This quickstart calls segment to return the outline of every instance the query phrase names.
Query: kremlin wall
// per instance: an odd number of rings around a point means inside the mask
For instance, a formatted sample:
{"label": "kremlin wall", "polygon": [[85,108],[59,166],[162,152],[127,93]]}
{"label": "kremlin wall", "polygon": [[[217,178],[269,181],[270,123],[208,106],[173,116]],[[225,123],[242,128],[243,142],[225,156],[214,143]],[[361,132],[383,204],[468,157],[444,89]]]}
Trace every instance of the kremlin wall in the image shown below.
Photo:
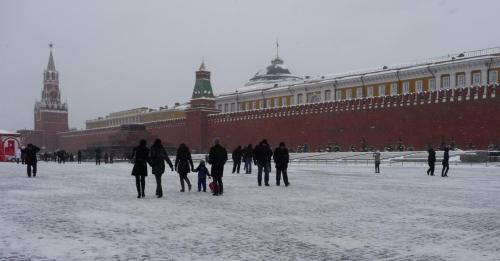
{"label": "kremlin wall", "polygon": [[[430,145],[437,147],[446,144],[463,149],[472,148],[483,149],[500,144],[500,118],[497,113],[500,105],[498,78],[500,53],[489,52],[476,55],[460,54],[439,62],[435,61],[403,67],[393,67],[361,75],[362,86],[357,88],[352,73],[348,76],[354,87],[338,85],[340,78],[305,79],[294,75],[284,66],[282,58],[276,57],[266,71],[257,73],[245,87],[231,94],[215,95],[210,82],[210,73],[203,63],[196,73],[195,85],[191,100],[185,104],[172,109],[163,119],[121,122],[113,126],[112,116],[106,124],[112,126],[70,131],[67,127],[67,106],[59,102],[60,90],[46,80],[41,104],[53,104],[45,109],[39,103],[35,108],[35,130],[21,130],[23,143],[35,143],[49,151],[63,149],[67,151],[88,150],[98,147],[106,150],[125,151],[136,145],[141,137],[151,141],[159,137],[167,147],[175,147],[184,142],[195,152],[206,152],[214,138],[219,137],[222,144],[231,150],[238,145],[254,144],[266,137],[273,147],[283,140],[292,150],[305,145],[312,152],[330,145],[343,151],[351,150],[395,148],[401,146],[406,149],[424,150]],[[394,83],[387,83],[387,95],[375,94],[368,77],[384,73],[399,76]],[[380,75],[372,80],[374,86],[384,86],[388,78]],[[51,50],[47,72],[55,71]],[[158,113],[158,111],[140,110],[144,115],[130,119],[147,118],[147,113]],[[352,98],[347,91],[350,87],[354,91],[365,87]],[[442,64],[453,67],[453,71],[443,71]],[[424,68],[429,75],[418,75]],[[482,60],[489,61],[489,65],[477,62]],[[254,100],[261,95],[262,101]],[[314,90],[319,84],[321,89]],[[307,90],[303,94],[299,90]],[[296,86],[301,87],[291,91]],[[478,63],[481,67],[475,68]]]}

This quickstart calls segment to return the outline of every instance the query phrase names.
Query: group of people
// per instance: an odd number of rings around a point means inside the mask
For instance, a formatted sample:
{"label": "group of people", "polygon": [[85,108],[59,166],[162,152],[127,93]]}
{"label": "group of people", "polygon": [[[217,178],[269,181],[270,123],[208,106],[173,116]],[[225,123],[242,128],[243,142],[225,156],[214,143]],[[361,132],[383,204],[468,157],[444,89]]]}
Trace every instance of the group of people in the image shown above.
{"label": "group of people", "polygon": [[132,158],[134,164],[131,175],[135,176],[138,198],[145,198],[145,177],[148,175],[147,170],[148,163],[152,169],[152,173],[155,177],[156,183],[156,197],[161,198],[163,194],[161,178],[165,170],[165,163],[167,163],[172,171],[176,171],[179,175],[181,188],[180,192],[185,192],[185,183],[191,192],[192,187],[191,183],[188,177],[188,173],[195,172],[198,174],[198,192],[206,192],[207,182],[207,177],[213,178],[213,195],[218,196],[223,194],[223,184],[222,179],[224,166],[227,160],[227,152],[225,148],[220,145],[218,140],[214,140],[214,145],[210,150],[208,157],[209,164],[211,164],[211,171],[209,171],[205,164],[205,161],[201,160],[198,166],[195,169],[189,148],[183,143],[178,146],[174,165],[171,161],[160,139],[156,139],[151,147],[148,149],[146,140],[141,140],[139,145],[133,149]]}
{"label": "group of people", "polygon": [[[104,157],[104,163],[107,164],[112,164],[114,161],[114,155],[112,152],[108,154],[109,153],[105,152],[103,157],[102,152],[102,151],[100,148],[96,148],[95,151],[95,161],[96,165],[100,165],[101,163],[101,159]],[[78,163],[81,163],[81,151],[78,151]]]}
{"label": "group of people", "polygon": [[[434,176],[435,168],[436,156],[436,152],[431,146],[428,150],[428,162],[429,168],[427,171],[427,175],[432,176]],[[444,150],[443,158],[442,163],[443,168],[442,166],[441,176],[444,177],[448,177],[449,165],[449,147],[445,147]]]}
{"label": "group of people", "polygon": [[[198,192],[206,192],[207,184],[207,178],[211,178],[213,195],[218,196],[223,195],[224,190],[223,179],[224,166],[228,159],[228,152],[220,143],[218,139],[214,139],[214,144],[210,149],[206,159],[211,166],[210,172],[203,159],[195,169],[189,148],[184,144],[180,144],[176,151],[175,163],[172,163],[160,139],[157,139],[152,146],[148,149],[146,140],[141,140],[138,146],[133,149],[132,158],[134,165],[132,170],[132,174],[135,178],[137,193],[138,198],[145,198],[145,177],[148,175],[147,168],[148,163],[151,167],[156,181],[156,196],[160,198],[163,196],[162,183],[161,178],[165,171],[165,163],[170,167],[171,171],[176,171],[179,175],[181,188],[180,192],[185,192],[185,184],[190,192],[192,188],[191,182],[188,177],[188,173],[193,172],[197,173],[198,179]],[[232,152],[233,164],[233,173],[239,172],[242,159],[245,160],[245,169],[246,173],[251,173],[251,167],[252,159],[258,168],[258,185],[262,187],[262,174],[264,174],[264,185],[269,187],[269,176],[271,165],[271,161],[273,158],[276,169],[276,185],[279,186],[282,178],[286,187],[290,185],[287,174],[287,170],[289,161],[289,154],[288,150],[283,142],[273,152],[268,142],[264,138],[253,150],[251,144],[244,149],[239,146]]]}
{"label": "group of people", "polygon": [[264,139],[254,148],[252,148],[252,144],[248,144],[244,149],[239,145],[232,153],[233,165],[233,173],[239,173],[242,159],[244,163],[245,174],[251,174],[252,170],[252,161],[257,167],[258,173],[257,178],[258,186],[262,186],[262,174],[264,174],[264,185],[269,187],[269,174],[271,171],[271,161],[274,160],[276,171],[276,185],[280,187],[281,176],[286,187],[290,185],[288,178],[287,171],[289,160],[289,152],[284,143],[282,141],[277,148],[273,151],[268,143],[266,139]]}

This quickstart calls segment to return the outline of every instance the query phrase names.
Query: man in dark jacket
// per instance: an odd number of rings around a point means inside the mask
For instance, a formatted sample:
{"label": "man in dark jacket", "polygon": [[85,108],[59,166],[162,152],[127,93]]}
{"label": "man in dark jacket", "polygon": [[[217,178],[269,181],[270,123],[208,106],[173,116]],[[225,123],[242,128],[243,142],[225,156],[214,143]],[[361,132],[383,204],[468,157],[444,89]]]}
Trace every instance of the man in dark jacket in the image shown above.
{"label": "man in dark jacket", "polygon": [[243,156],[245,173],[247,174],[251,174],[252,170],[252,166],[253,152],[252,144],[248,144],[248,145],[243,151]]}
{"label": "man in dark jacket", "polygon": [[37,167],[37,154],[40,150],[38,147],[30,143],[31,144],[28,144],[25,150],[25,162],[27,165],[27,174],[29,178],[33,173],[33,177],[36,177]]}
{"label": "man in dark jacket", "polygon": [[232,173],[233,173],[237,172],[239,175],[240,171],[241,159],[242,157],[243,151],[241,147],[242,146],[238,146],[232,153],[233,164],[233,168]]}
{"label": "man in dark jacket", "polygon": [[100,165],[101,161],[101,153],[102,153],[100,148],[97,148],[95,151],[95,155],[96,165]]}
{"label": "man in dark jacket", "polygon": [[227,161],[227,150],[219,144],[219,139],[214,139],[214,146],[210,149],[209,156],[209,164],[211,164],[211,172],[214,184],[215,184],[215,189],[213,195],[216,196],[223,194],[223,183],[222,181],[224,166]]}
{"label": "man in dark jacket", "polygon": [[442,170],[442,177],[448,177],[447,175],[449,168],[449,149],[447,146],[444,150],[444,154],[442,162],[443,167]]}
{"label": "man in dark jacket", "polygon": [[81,164],[82,158],[82,153],[79,149],[77,153],[77,158],[78,164]]}
{"label": "man in dark jacket", "polygon": [[283,180],[285,184],[286,187],[290,185],[287,174],[287,168],[289,161],[289,154],[288,150],[283,142],[281,142],[278,148],[276,148],[273,154],[273,158],[275,163],[276,173],[276,185],[280,187],[280,180],[282,174],[283,176]]}
{"label": "man in dark jacket", "polygon": [[258,166],[258,185],[261,186],[262,184],[262,171],[264,171],[264,178],[265,186],[269,186],[269,171],[271,158],[273,153],[270,147],[265,139],[259,143],[260,144],[255,147],[253,154],[254,163]]}
{"label": "man in dark jacket", "polygon": [[433,148],[431,146],[428,151],[428,161],[429,169],[427,171],[427,175],[434,176],[435,163],[436,159],[436,154]]}

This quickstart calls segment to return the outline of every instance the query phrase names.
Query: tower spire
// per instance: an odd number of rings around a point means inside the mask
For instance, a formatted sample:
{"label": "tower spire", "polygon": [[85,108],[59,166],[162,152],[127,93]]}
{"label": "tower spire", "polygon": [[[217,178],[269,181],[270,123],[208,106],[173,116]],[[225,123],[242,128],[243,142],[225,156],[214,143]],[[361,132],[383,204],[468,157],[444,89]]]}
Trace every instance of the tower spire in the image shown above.
{"label": "tower spire", "polygon": [[52,41],[50,44],[49,42],[50,54],[49,59],[47,67],[47,71],[55,71],[56,69],[55,70],[55,65],[52,52],[53,45]]}
{"label": "tower spire", "polygon": [[276,41],[276,58],[279,58],[279,43],[277,38]]}

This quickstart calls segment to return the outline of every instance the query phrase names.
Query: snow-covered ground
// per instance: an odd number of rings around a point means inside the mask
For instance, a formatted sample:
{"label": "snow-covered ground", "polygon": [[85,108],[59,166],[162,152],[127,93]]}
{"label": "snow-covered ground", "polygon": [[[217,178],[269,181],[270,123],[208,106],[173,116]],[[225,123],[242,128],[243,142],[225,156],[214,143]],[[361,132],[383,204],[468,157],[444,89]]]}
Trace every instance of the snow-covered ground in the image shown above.
{"label": "snow-covered ground", "polygon": [[[26,178],[24,166],[10,163],[0,163],[0,260],[500,260],[500,166],[451,166],[449,178],[430,177],[425,174],[425,165],[382,165],[382,175],[373,175],[371,166],[321,165],[292,165],[289,171],[291,186],[257,187],[256,175],[230,174],[228,165],[224,178],[225,189],[223,197],[214,197],[210,194],[196,191],[181,193],[177,174],[169,172],[164,176],[164,198],[158,200],[154,195],[155,180],[151,175],[147,178],[146,199],[137,199],[130,163],[121,163],[97,167],[89,163],[60,165],[52,163],[40,163],[37,178]],[[197,177],[190,173],[191,183],[196,184]]]}

